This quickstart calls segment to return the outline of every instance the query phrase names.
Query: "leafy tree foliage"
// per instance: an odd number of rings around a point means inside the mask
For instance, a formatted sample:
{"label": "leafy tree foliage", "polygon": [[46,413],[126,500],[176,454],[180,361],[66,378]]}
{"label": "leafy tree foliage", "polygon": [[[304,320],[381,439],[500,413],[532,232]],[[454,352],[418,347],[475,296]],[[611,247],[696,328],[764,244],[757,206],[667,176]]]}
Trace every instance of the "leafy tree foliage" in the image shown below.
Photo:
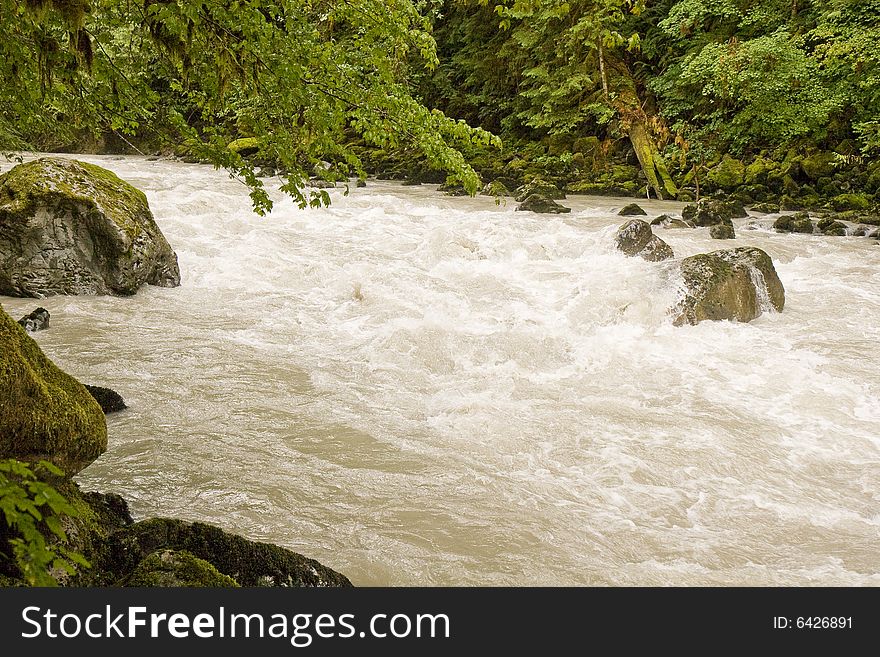
{"label": "leafy tree foliage", "polygon": [[353,134],[376,146],[415,145],[431,162],[473,191],[479,181],[454,145],[493,142],[491,135],[428,109],[411,97],[404,73],[415,58],[428,67],[438,62],[426,20],[408,0],[0,0],[0,148],[24,148],[34,135],[110,129],[121,135],[152,134],[158,139],[179,141],[191,152],[229,170],[250,185],[256,210],[263,212],[272,204],[250,166],[226,146],[236,136],[256,136],[262,153],[290,171],[284,189],[303,205],[326,202],[326,193],[306,191],[306,179],[320,161],[324,177],[339,179],[352,173],[364,175],[360,161],[349,145]]}

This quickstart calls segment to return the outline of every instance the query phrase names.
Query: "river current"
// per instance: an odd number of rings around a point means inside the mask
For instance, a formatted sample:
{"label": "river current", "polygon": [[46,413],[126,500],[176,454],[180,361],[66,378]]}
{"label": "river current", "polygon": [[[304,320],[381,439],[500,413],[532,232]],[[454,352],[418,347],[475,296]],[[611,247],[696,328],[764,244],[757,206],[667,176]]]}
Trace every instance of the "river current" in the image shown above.
{"label": "river current", "polygon": [[[787,293],[784,313],[766,313],[749,324],[714,322],[674,328],[667,311],[678,294],[670,266],[623,256],[612,247],[618,209],[633,199],[569,196],[570,215],[537,215],[486,198],[447,198],[434,187],[371,181],[364,189],[330,190],[331,208],[302,210],[276,192],[276,209],[265,218],[253,214],[245,187],[211,167],[137,157],[88,157],[146,192],[157,222],[180,258],[182,285],[174,290],[145,286],[133,297],[0,298],[15,319],[41,304],[51,312],[51,329],[33,335],[54,362],[81,380],[120,391],[130,409],[108,416],[108,451],[77,476],[84,489],[122,493],[137,518],[159,515],[209,522],[256,540],[272,541],[316,559],[365,585],[880,585],[880,247],[874,239],[776,234],[765,216],[755,231],[739,219],[734,242],[710,240],[706,230],[655,230],[680,256],[751,244],[770,253]],[[682,203],[644,201],[650,218],[662,212],[681,213]]]}

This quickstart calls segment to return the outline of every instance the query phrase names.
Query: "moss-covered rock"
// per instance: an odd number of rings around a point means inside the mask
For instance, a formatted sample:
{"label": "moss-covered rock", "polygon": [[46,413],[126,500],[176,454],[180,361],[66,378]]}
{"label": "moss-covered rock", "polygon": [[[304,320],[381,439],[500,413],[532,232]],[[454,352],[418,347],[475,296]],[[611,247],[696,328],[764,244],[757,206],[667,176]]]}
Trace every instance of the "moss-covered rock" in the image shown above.
{"label": "moss-covered rock", "polygon": [[27,332],[0,307],[0,458],[14,458],[25,461],[49,460],[69,475],[75,474],[97,458],[107,448],[107,433],[104,415],[100,407],[81,383],[61,370],[47,357]]}
{"label": "moss-covered rock", "polygon": [[816,227],[823,235],[830,236],[845,236],[847,233],[846,225],[840,221],[838,221],[836,217],[832,215],[824,218],[817,222]]}
{"label": "moss-covered rock", "polygon": [[758,156],[745,168],[745,183],[748,185],[765,185],[772,172],[776,170],[779,165],[774,161],[764,157]]}
{"label": "moss-covered rock", "polygon": [[166,549],[153,552],[140,562],[131,575],[122,585],[129,587],[199,587],[222,588],[236,588],[240,585],[232,578],[219,572],[214,566],[184,550],[170,550]]}
{"label": "moss-covered rock", "polygon": [[683,219],[697,226],[709,226],[723,223],[730,224],[733,218],[744,218],[748,216],[741,203],[737,201],[726,201],[714,199],[702,198],[696,204],[686,205],[682,212]]}
{"label": "moss-covered rock", "polygon": [[630,203],[622,208],[617,214],[620,216],[646,216],[647,212],[636,203]]}
{"label": "moss-covered rock", "polygon": [[62,158],[43,158],[15,166],[0,177],[0,295],[41,297],[57,294],[133,294],[144,283],[167,287],[179,285],[180,279],[177,257],[154,221],[144,194],[105,169],[94,165]]}
{"label": "moss-covered rock", "polygon": [[868,196],[856,193],[846,193],[838,195],[831,199],[830,206],[836,211],[854,210],[859,211],[864,211],[869,210],[872,204]]}
{"label": "moss-covered rock", "polygon": [[259,139],[255,137],[247,137],[234,140],[227,145],[228,150],[234,152],[243,157],[248,157],[256,154],[260,151]]}
{"label": "moss-covered rock", "polygon": [[694,324],[706,320],[729,320],[739,322],[748,322],[761,315],[764,310],[771,308],[781,312],[784,306],[784,289],[770,258],[763,250],[753,247],[743,247],[705,254],[700,254],[683,259],[680,266],[683,290],[681,300],[671,311],[674,325]]}
{"label": "moss-covered rock", "polygon": [[839,166],[840,160],[838,156],[832,152],[816,152],[802,159],[800,163],[802,169],[806,176],[815,181],[833,174]]}
{"label": "moss-covered rock", "polygon": [[674,258],[673,249],[664,241],[652,233],[651,227],[646,221],[639,219],[631,219],[620,226],[615,236],[615,243],[618,249],[628,256],[639,256],[648,261],[655,262]]}
{"label": "moss-covered rock", "polygon": [[551,213],[558,214],[571,212],[571,208],[565,207],[551,199],[538,194],[531,194],[518,205],[514,210],[521,211],[529,211],[537,213]]}
{"label": "moss-covered rock", "polygon": [[506,197],[511,195],[511,193],[503,182],[499,180],[495,180],[485,185],[481,191],[481,195],[484,195],[496,197]]}
{"label": "moss-covered rock", "polygon": [[812,221],[808,212],[803,211],[788,215],[780,216],[774,223],[773,228],[778,232],[792,232],[797,233],[812,234],[814,230],[814,226]]}
{"label": "moss-covered rock", "polygon": [[707,172],[707,177],[718,188],[726,190],[732,190],[744,183],[746,171],[745,165],[741,161],[731,157],[726,154],[716,166]]}
{"label": "moss-covered rock", "polygon": [[730,224],[716,224],[709,227],[709,234],[712,239],[735,239],[735,232],[734,227]]}
{"label": "moss-covered rock", "polygon": [[267,586],[282,587],[305,586],[313,587],[336,586],[351,586],[350,581],[343,575],[313,560],[279,546],[251,541],[224,531],[211,525],[154,517],[116,531],[110,536],[106,556],[107,561],[100,565],[104,571],[114,574],[124,582],[145,558],[158,550],[184,550],[214,566],[219,572],[233,579],[242,586]]}
{"label": "moss-covered rock", "polygon": [[548,199],[558,200],[566,198],[565,193],[552,183],[541,179],[536,179],[516,189],[514,193],[515,202],[523,202],[530,196],[534,194],[542,196]]}

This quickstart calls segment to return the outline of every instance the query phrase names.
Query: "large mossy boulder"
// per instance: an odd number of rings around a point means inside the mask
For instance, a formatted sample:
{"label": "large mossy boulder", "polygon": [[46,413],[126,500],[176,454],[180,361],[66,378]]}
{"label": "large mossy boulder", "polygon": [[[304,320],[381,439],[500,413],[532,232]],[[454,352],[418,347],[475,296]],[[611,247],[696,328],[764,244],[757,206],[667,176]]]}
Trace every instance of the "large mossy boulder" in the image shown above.
{"label": "large mossy boulder", "polygon": [[139,563],[131,575],[123,584],[128,587],[199,587],[222,588],[236,588],[240,585],[232,578],[219,572],[214,566],[184,550],[161,550],[152,553]]}
{"label": "large mossy boulder", "polygon": [[720,189],[728,190],[732,190],[743,184],[745,180],[746,168],[741,161],[731,157],[729,155],[725,155],[721,162],[707,172],[708,179]]}
{"label": "large mossy boulder", "polygon": [[680,269],[683,285],[682,299],[672,310],[674,325],[695,324],[705,320],[728,320],[738,322],[748,322],[761,315],[763,311],[771,308],[781,313],[785,301],[784,288],[767,253],[755,247],[743,247],[687,257],[680,262]]}
{"label": "large mossy boulder", "polygon": [[816,152],[802,159],[800,163],[803,172],[812,180],[817,181],[821,178],[830,176],[836,171],[840,164],[840,158],[834,152]]}
{"label": "large mossy boulder", "polygon": [[665,241],[653,234],[651,227],[646,221],[638,219],[631,219],[620,226],[615,236],[615,243],[618,249],[630,257],[637,255],[650,262],[656,262],[673,258],[673,250]]}
{"label": "large mossy boulder", "polygon": [[65,158],[42,158],[18,165],[0,177],[0,294],[25,297],[42,297],[59,294],[132,295],[144,283],[165,287],[178,286],[180,281],[177,257],[155,222],[144,194],[109,171],[98,166]]}
{"label": "large mossy boulder", "polygon": [[102,569],[125,581],[151,553],[162,550],[185,551],[198,558],[207,562],[242,586],[303,587],[352,586],[346,577],[314,560],[276,545],[254,542],[207,524],[162,518],[154,518],[139,522],[114,532],[109,537],[105,563],[101,564]]}
{"label": "large mossy boulder", "polygon": [[47,357],[27,332],[0,307],[0,458],[12,458],[32,462],[45,459],[56,465],[69,475],[76,474],[107,449],[107,433],[104,415],[99,405],[81,383],[61,370]]}

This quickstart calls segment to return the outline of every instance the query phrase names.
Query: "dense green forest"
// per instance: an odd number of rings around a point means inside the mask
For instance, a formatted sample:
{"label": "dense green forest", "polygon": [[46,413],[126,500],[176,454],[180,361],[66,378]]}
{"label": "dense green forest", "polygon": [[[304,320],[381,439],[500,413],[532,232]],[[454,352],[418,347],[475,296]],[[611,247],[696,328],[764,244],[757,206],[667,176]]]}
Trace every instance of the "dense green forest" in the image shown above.
{"label": "dense green forest", "polygon": [[110,135],[118,145],[150,150],[172,149],[228,168],[251,186],[257,209],[271,207],[244,149],[226,147],[240,137],[288,174],[287,190],[303,203],[321,203],[326,197],[305,187],[307,177],[316,173],[331,179],[373,171],[389,176],[460,183],[471,192],[494,178],[515,186],[536,177],[551,179],[574,192],[644,195],[684,199],[714,191],[736,192],[746,203],[781,198],[792,207],[814,207],[831,200],[836,209],[868,210],[880,189],[880,174],[869,167],[880,147],[880,0],[570,0],[259,0],[251,2],[232,0],[0,0],[0,148],[81,149],[91,136]]}

